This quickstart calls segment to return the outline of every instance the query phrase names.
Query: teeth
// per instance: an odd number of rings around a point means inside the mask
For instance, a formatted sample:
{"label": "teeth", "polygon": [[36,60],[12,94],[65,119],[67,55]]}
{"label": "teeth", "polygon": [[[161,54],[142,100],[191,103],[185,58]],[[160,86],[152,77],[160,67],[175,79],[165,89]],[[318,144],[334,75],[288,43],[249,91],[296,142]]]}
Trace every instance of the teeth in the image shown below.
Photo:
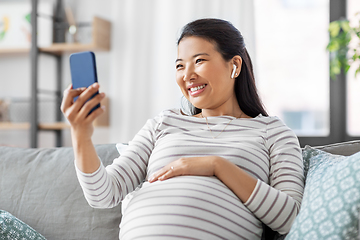
{"label": "teeth", "polygon": [[199,90],[205,87],[206,85],[205,84],[203,85],[191,88],[190,87],[190,91],[193,91],[191,92]]}

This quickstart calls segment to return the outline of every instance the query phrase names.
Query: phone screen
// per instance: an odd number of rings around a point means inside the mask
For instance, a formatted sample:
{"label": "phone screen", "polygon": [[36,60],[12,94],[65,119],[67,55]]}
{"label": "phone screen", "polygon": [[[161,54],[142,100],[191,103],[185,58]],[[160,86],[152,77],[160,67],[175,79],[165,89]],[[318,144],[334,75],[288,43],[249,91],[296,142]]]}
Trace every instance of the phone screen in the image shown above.
{"label": "phone screen", "polygon": [[[85,87],[87,88],[97,81],[97,75],[95,55],[93,52],[85,52],[75,53],[70,55],[70,68],[72,83],[74,89]],[[100,106],[99,104],[93,108],[89,113],[89,114]],[[97,91],[89,100],[99,93]],[[74,101],[78,100],[75,96]]]}

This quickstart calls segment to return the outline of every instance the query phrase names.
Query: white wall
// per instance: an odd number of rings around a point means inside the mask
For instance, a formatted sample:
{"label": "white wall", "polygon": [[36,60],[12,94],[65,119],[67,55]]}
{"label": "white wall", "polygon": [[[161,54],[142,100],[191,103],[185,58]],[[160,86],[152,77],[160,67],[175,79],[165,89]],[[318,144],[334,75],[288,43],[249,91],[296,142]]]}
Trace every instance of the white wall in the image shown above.
{"label": "white wall", "polygon": [[[129,141],[144,124],[147,119],[153,117],[165,108],[180,107],[180,99],[181,93],[176,84],[175,79],[176,40],[183,26],[188,22],[195,19],[205,17],[216,17],[230,20],[244,35],[250,54],[254,54],[253,9],[253,1],[241,0],[185,0],[180,2],[173,0],[83,0],[72,1],[66,0],[65,3],[69,4],[75,10],[74,14],[77,21],[84,22],[90,21],[94,15],[104,18],[112,22],[112,44],[110,52],[96,52],[99,82],[101,86],[101,91],[105,92],[110,99],[110,128],[96,128],[93,138],[94,143],[125,142]],[[30,64],[28,56],[0,56],[0,98],[29,97],[30,93]],[[39,86],[46,89],[55,89],[55,64],[51,56],[40,55]],[[0,131],[0,144],[10,144],[20,146],[28,146],[28,131]],[[69,71],[68,54],[63,56],[63,84],[64,88],[69,85],[71,80]],[[40,147],[54,146],[54,138],[51,133],[40,133]],[[68,130],[64,132],[66,147],[71,145],[70,134]]]}
{"label": "white wall", "polygon": [[110,142],[125,142],[130,140],[144,124],[147,119],[153,117],[162,110],[168,108],[179,107],[181,94],[175,81],[176,42],[183,26],[187,23],[198,18],[211,17],[223,18],[229,20],[243,32],[251,54],[253,51],[254,36],[253,27],[253,1],[239,0],[184,0],[180,2],[173,0],[127,0],[119,1],[113,0],[113,46],[111,54],[111,71],[110,80],[112,88],[109,93],[114,103],[111,109],[111,121],[112,119]]}
{"label": "white wall", "polygon": [[[6,99],[13,100],[26,99],[30,97],[30,76],[31,72],[30,57],[26,54],[17,54],[15,55],[0,55],[0,99]],[[76,7],[75,17],[84,22],[91,22],[94,15],[107,19],[111,21],[112,0],[92,1],[68,1],[72,7]],[[40,53],[39,62],[39,77],[38,84],[40,89],[52,90],[56,88],[55,81],[56,67],[54,57]],[[25,147],[29,146],[30,138],[28,130],[0,130],[0,145],[7,145]],[[99,75],[103,91],[108,92],[109,77],[110,69],[109,64],[110,52],[96,52],[97,56]],[[53,133],[49,132],[40,132],[39,137],[39,147],[50,147],[55,146],[55,137]],[[94,139],[94,143],[109,143],[109,128],[100,127],[95,130],[93,141]],[[69,67],[69,54],[63,54],[63,88],[67,87],[71,81]],[[64,146],[71,146],[70,130],[64,130]],[[40,98],[47,96],[41,95]],[[83,10],[86,6],[86,11]]]}

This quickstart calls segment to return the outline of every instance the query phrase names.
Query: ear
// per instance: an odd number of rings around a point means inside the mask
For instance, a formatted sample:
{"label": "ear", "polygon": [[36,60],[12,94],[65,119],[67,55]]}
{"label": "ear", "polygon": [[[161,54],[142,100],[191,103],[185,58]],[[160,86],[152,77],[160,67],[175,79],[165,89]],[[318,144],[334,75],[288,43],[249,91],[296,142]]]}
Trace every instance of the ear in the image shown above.
{"label": "ear", "polygon": [[232,67],[232,71],[233,71],[231,75],[231,78],[235,78],[238,77],[241,71],[242,62],[242,58],[238,55],[234,56],[230,62],[232,66],[234,65],[236,66],[236,70],[234,72],[235,67]]}

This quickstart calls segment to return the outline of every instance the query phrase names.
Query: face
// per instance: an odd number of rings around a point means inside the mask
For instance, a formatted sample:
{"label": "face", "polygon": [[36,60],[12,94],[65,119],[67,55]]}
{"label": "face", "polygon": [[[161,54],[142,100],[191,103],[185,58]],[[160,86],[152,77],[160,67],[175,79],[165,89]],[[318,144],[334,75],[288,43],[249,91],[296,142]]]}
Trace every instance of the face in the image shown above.
{"label": "face", "polygon": [[228,107],[232,104],[237,103],[234,91],[234,79],[230,77],[233,70],[233,62],[224,60],[221,54],[216,50],[216,46],[212,43],[202,38],[191,36],[181,40],[178,46],[178,58],[176,61],[176,80],[184,96],[197,108],[213,110],[221,108]]}

